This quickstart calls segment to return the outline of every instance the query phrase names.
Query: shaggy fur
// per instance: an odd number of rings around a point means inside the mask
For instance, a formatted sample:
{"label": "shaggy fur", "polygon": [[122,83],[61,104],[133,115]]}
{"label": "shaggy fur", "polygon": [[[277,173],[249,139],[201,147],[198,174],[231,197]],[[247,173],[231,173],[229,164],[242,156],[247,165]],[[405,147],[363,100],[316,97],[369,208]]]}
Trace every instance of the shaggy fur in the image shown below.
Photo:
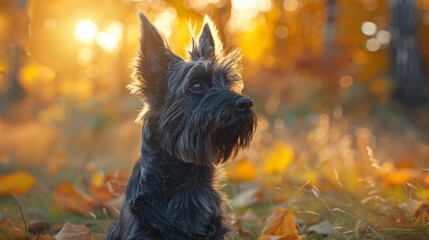
{"label": "shaggy fur", "polygon": [[127,187],[126,198],[119,217],[111,226],[106,239],[223,239],[231,230],[231,220],[225,213],[225,199],[219,188],[223,178],[220,169],[221,164],[236,154],[238,150],[249,145],[256,126],[256,116],[251,109],[252,104],[251,100],[241,95],[243,85],[239,67],[240,55],[237,50],[225,55],[213,24],[207,17],[197,41],[192,41],[189,60],[185,60],[171,52],[164,40],[145,15],[140,13],[142,33],[140,41],[141,45],[133,76],[133,81],[129,87],[132,92],[141,96],[144,106],[139,118],[143,121],[141,157],[135,166]]}

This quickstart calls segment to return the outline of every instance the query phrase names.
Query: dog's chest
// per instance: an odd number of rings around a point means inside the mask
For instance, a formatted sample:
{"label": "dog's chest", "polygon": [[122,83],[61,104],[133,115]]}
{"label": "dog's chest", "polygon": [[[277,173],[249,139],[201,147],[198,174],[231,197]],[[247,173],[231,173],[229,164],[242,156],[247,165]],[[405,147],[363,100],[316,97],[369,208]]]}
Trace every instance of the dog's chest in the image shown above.
{"label": "dog's chest", "polygon": [[215,169],[212,167],[203,167],[181,162],[177,162],[168,168],[167,175],[165,181],[165,196],[167,215],[183,228],[186,231],[192,231],[198,234],[204,235],[221,222],[222,218],[221,201],[219,192],[213,186],[213,182],[217,180],[213,178]]}

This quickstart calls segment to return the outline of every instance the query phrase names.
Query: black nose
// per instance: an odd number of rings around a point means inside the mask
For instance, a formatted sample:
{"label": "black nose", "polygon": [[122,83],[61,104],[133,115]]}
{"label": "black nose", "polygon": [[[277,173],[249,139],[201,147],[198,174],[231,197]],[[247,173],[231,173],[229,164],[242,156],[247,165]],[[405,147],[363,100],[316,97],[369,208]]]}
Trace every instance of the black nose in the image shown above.
{"label": "black nose", "polygon": [[237,99],[235,105],[236,105],[236,109],[243,112],[250,111],[253,105],[253,101],[249,98],[242,97],[242,98]]}

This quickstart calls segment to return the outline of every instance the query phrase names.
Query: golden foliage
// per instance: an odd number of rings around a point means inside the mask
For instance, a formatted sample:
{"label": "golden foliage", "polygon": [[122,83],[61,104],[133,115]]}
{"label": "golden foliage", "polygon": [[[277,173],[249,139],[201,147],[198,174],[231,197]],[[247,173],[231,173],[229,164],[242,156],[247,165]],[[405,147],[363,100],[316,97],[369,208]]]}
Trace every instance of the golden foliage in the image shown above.
{"label": "golden foliage", "polygon": [[238,181],[252,181],[256,179],[257,175],[257,171],[256,166],[254,162],[248,159],[240,159],[242,160],[235,161],[232,166],[228,166],[226,170],[226,175],[229,180]]}
{"label": "golden foliage", "polygon": [[93,211],[93,199],[85,193],[83,192],[75,186],[69,183],[59,183],[54,193],[54,198],[55,206],[60,209],[64,210],[71,211],[80,215],[85,216],[89,216],[90,212]]}
{"label": "golden foliage", "polygon": [[279,141],[275,144],[274,148],[271,153],[265,161],[263,166],[263,170],[265,174],[268,174],[283,173],[284,171],[290,164],[294,158],[294,151],[292,147],[283,143]]}
{"label": "golden foliage", "polygon": [[298,235],[298,231],[296,227],[295,219],[294,215],[287,210],[283,208],[274,208],[272,213],[266,220],[266,224],[261,234],[262,236],[258,239],[284,239],[291,240],[302,239]]}
{"label": "golden foliage", "polygon": [[20,171],[8,174],[0,175],[0,195],[25,194],[36,184],[36,179],[30,174],[26,172]]}

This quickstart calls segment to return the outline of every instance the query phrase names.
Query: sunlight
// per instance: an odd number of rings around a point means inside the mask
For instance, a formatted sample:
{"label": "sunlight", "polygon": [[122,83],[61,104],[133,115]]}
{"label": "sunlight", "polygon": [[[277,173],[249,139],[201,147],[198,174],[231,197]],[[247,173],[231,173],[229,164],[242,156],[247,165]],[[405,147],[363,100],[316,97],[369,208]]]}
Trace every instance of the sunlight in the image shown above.
{"label": "sunlight", "polygon": [[177,14],[175,9],[173,8],[166,8],[165,10],[156,15],[156,20],[155,18],[154,24],[158,29],[162,29],[162,32],[168,40],[171,36],[173,32],[173,27],[175,24],[177,20]]}
{"label": "sunlight", "polygon": [[299,4],[297,0],[285,0],[283,4],[284,9],[289,12],[292,12],[296,10],[299,6]]}
{"label": "sunlight", "polygon": [[121,22],[117,21],[113,21],[108,27],[106,31],[102,31],[97,35],[96,40],[97,44],[105,51],[109,53],[110,53],[114,52],[117,48],[122,38],[122,32],[123,26]]}
{"label": "sunlight", "polygon": [[258,1],[256,0],[233,0],[231,3],[233,8],[240,10],[248,9],[252,8],[256,5]]}
{"label": "sunlight", "polygon": [[273,5],[271,0],[251,0],[247,1],[243,0],[235,0],[231,2],[232,6],[231,16],[228,22],[227,28],[230,32],[241,31],[253,31],[255,27],[255,21],[251,21],[261,12],[267,12],[271,10]]}
{"label": "sunlight", "polygon": [[93,21],[88,19],[83,19],[85,20],[81,20],[76,23],[75,33],[78,39],[81,41],[85,42],[89,42],[93,41],[96,35],[98,30],[97,26]]}

